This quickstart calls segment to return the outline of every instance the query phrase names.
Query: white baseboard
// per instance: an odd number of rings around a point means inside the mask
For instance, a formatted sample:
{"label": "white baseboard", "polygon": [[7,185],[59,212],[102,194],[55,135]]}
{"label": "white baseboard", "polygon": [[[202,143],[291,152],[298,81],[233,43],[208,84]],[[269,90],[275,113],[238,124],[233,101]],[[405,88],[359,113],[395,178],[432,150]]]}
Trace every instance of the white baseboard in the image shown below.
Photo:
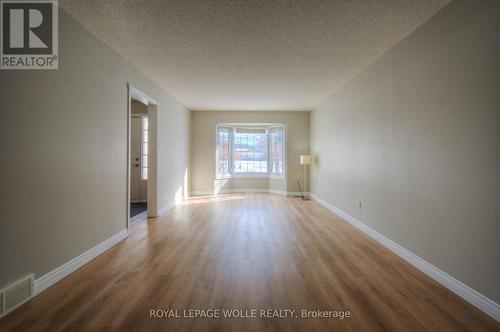
{"label": "white baseboard", "polygon": [[310,193],[308,192],[303,192],[305,193],[299,192],[287,192],[287,196],[301,196],[305,195],[306,196],[310,196]]}
{"label": "white baseboard", "polygon": [[265,192],[273,194],[286,196],[287,194],[287,192],[282,190],[270,189],[268,189],[263,192]]}
{"label": "white baseboard", "polygon": [[360,221],[314,194],[312,194],[312,198],[323,206],[368,235],[405,260],[453,292],[498,321],[500,321],[500,305],[478,292],[421,258],[379,233]]}
{"label": "white baseboard", "polygon": [[254,188],[239,188],[235,189],[231,188],[232,189],[226,189],[219,191],[220,194],[237,193],[268,193],[269,191],[268,189]]}
{"label": "white baseboard", "polygon": [[[36,295],[54,284],[76,270],[107,250],[124,239],[128,236],[128,230],[124,229],[118,233],[99,244],[59,267],[39,278],[34,281],[33,291],[33,295]],[[160,209],[160,215],[165,213],[177,205],[173,202],[167,206]],[[133,218],[142,216],[143,215],[141,214]]]}
{"label": "white baseboard", "polygon": [[173,208],[178,204],[174,201],[175,202],[172,202],[166,206],[159,209],[159,214],[160,216],[164,214]]}
{"label": "white baseboard", "polygon": [[190,192],[189,193],[190,198],[192,196],[209,196],[214,194],[213,191],[192,191]]}
{"label": "white baseboard", "polygon": [[[268,193],[281,195],[286,196],[302,196],[302,193],[298,192],[289,192],[281,190],[272,189],[250,188],[241,188],[239,189],[225,189],[221,190],[216,194],[212,191],[192,191],[188,194],[191,196],[214,196],[223,194],[238,193]],[[304,195],[310,195],[307,191]]]}
{"label": "white baseboard", "polygon": [[128,229],[123,229],[123,230],[109,238],[103,242],[85,252],[61,266],[39,278],[34,281],[34,290],[33,294],[36,295],[70,274],[90,261],[124,239],[128,236]]}

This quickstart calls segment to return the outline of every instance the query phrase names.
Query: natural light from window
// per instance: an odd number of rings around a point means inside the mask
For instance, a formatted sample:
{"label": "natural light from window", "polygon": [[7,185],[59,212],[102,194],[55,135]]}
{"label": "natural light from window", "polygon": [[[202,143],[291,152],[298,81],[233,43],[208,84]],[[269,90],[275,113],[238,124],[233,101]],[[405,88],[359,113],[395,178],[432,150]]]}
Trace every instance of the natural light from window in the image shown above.
{"label": "natural light from window", "polygon": [[284,176],[284,125],[280,124],[266,125],[226,124],[221,124],[217,126],[216,135],[216,178],[219,179],[235,176],[267,176],[280,178]]}

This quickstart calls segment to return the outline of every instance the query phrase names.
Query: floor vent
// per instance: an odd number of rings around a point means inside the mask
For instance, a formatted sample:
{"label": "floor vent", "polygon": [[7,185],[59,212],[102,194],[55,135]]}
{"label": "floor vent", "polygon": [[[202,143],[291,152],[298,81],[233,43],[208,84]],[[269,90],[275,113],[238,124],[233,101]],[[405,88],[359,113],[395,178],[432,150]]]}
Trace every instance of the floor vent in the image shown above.
{"label": "floor vent", "polygon": [[32,274],[22,278],[1,290],[0,291],[0,317],[8,313],[31,298],[33,293],[33,289],[34,275]]}

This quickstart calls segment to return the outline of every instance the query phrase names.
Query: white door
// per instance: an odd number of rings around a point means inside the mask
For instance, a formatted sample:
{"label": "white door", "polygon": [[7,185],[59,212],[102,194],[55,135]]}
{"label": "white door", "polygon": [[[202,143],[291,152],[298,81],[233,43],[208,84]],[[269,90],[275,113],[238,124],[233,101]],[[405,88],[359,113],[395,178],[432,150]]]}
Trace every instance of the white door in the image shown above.
{"label": "white door", "polygon": [[130,168],[131,166],[130,175],[130,201],[141,201],[141,135],[141,117],[131,117],[131,139]]}

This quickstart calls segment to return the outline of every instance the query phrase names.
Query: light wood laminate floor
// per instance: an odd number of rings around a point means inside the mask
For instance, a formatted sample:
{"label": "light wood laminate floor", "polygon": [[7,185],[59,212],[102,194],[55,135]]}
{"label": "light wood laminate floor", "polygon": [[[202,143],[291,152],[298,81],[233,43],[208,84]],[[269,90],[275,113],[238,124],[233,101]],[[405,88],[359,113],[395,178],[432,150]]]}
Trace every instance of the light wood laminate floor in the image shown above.
{"label": "light wood laminate floor", "polygon": [[[335,331],[499,331],[499,324],[315,202],[266,194],[233,195],[214,198],[193,198],[157,219],[133,223],[128,238],[0,320],[0,331]],[[177,309],[180,316],[187,309],[258,309],[258,318],[150,318],[150,309]],[[301,318],[301,310],[350,310],[351,318]],[[296,309],[297,318],[259,318],[261,309]]]}

